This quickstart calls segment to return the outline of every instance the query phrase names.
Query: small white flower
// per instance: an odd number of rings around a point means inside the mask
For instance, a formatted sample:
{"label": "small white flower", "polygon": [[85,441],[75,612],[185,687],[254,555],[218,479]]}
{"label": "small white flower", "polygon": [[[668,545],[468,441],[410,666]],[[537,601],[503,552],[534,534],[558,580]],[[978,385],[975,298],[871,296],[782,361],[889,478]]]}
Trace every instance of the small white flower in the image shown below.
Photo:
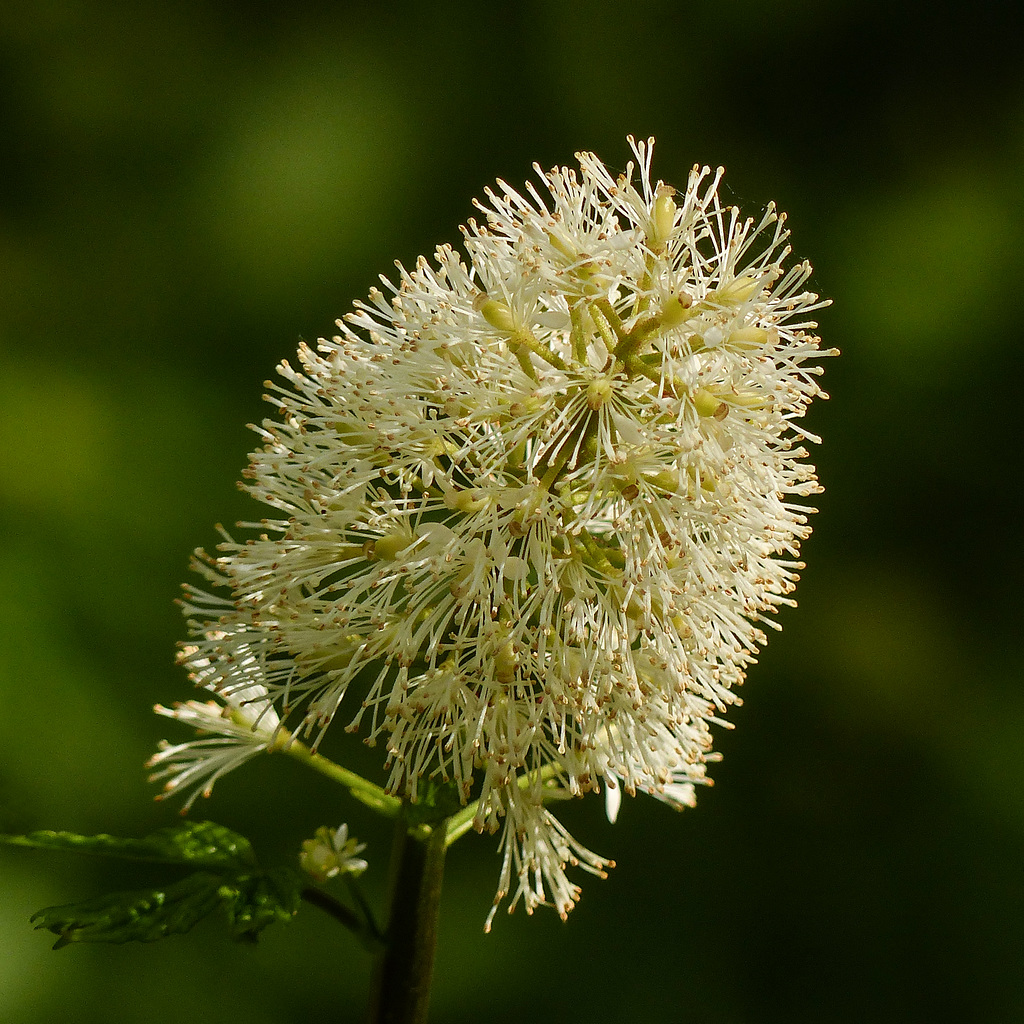
{"label": "small white flower", "polygon": [[[227,633],[210,634],[221,647],[220,658],[228,664],[236,682],[217,691],[218,701],[188,701],[169,708],[157,705],[154,709],[158,714],[175,719],[195,729],[201,738],[174,745],[164,740],[146,766],[155,770],[149,777],[150,781],[167,780],[159,799],[181,792],[190,792],[182,812],[186,813],[199,795],[209,798],[217,779],[263,752],[274,749],[280,738],[280,719],[263,684],[252,680],[255,667],[245,645],[230,645]],[[196,646],[183,647],[181,660],[191,666],[194,678],[202,685],[213,670],[210,660],[199,655]]]}
{"label": "small white flower", "polygon": [[366,844],[357,842],[355,838],[349,838],[347,824],[343,824],[335,830],[325,827],[318,828],[313,839],[303,841],[300,857],[300,865],[314,880],[320,883],[342,874],[360,875],[368,868],[367,861],[356,856],[366,848]]}
{"label": "small white flower", "polygon": [[809,313],[825,304],[806,288],[810,265],[783,266],[790,253],[784,219],[771,205],[758,220],[744,219],[718,197],[721,172],[695,167],[681,193],[650,178],[651,143],[631,141],[637,163],[615,178],[593,154],[579,154],[580,171],[557,167],[521,193],[501,182],[464,230],[466,261],[447,245],[356,305],[335,339],[299,349],[299,368],[281,363],[282,384],[267,383],[278,416],[256,429],[263,440],[245,473],[249,493],[278,512],[245,543],[229,538],[199,566],[218,595],[192,588],[186,608],[197,636],[187,660],[197,681],[232,701],[256,675],[278,711],[318,743],[344,702],[348,728],[385,743],[389,791],[415,801],[427,776],[454,781],[465,800],[480,799],[475,826],[503,834],[500,895],[568,912],[578,893],[563,871],[570,863],[600,875],[608,863],[578,845],[543,804],[606,787],[610,794],[648,792],[675,807],[690,806],[713,755],[711,726],[722,722],[779,606],[793,603],[800,543],[809,534],[807,498],[819,490],[797,422],[817,394],[819,344]]}

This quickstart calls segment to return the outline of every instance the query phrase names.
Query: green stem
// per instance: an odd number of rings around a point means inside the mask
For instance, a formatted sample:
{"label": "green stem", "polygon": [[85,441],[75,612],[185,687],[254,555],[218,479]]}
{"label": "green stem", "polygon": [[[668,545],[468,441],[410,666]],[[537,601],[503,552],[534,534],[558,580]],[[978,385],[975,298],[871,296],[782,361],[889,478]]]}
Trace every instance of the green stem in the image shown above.
{"label": "green stem", "polygon": [[401,810],[401,801],[370,781],[323,756],[310,750],[306,745],[293,738],[283,738],[276,749],[329,778],[348,789],[351,795],[360,802],[387,817],[397,817]]}
{"label": "green stem", "polygon": [[645,270],[636,293],[636,299],[633,310],[633,317],[637,316],[648,308],[650,301],[650,287],[653,273],[656,263],[656,257],[649,252],[645,259]]}
{"label": "green stem", "polygon": [[422,839],[422,827],[411,830],[404,816],[400,816],[396,826],[391,868],[392,872],[389,917],[385,948],[376,968],[369,1017],[370,1024],[426,1024],[436,944],[441,892],[448,831],[443,821],[439,823]]}
{"label": "green stem", "polygon": [[[456,813],[448,818],[444,824],[446,831],[445,845],[450,846],[471,829],[479,807],[478,799],[462,808]],[[556,776],[558,766],[553,762],[548,762],[539,769],[529,770],[518,777],[517,784],[521,789],[526,789],[535,783],[538,779],[543,783]]]}
{"label": "green stem", "polygon": [[366,915],[364,909],[364,920],[350,908],[322,890],[307,886],[300,894],[302,899],[326,912],[355,934],[362,944],[371,951],[377,951],[382,945],[382,938],[377,932],[372,917]]}
{"label": "green stem", "polygon": [[605,296],[595,300],[595,305],[603,315],[609,327],[614,334],[615,344],[608,346],[610,353],[627,335],[623,323],[609,300]]}
{"label": "green stem", "polygon": [[610,304],[606,300],[602,306],[600,299],[589,310],[591,318],[601,337],[608,352],[614,354],[621,345],[621,336],[617,334],[612,323],[606,313],[606,309],[611,309]]}
{"label": "green stem", "polygon": [[670,396],[677,397],[688,393],[688,387],[677,377],[663,378],[659,367],[650,366],[641,359],[631,358],[627,366],[627,372],[631,374],[638,373],[659,384],[664,380],[664,384],[666,391]]}
{"label": "green stem", "polygon": [[522,329],[513,333],[509,339],[509,346],[513,352],[520,348],[524,348],[535,354],[555,368],[563,370],[567,369],[565,362],[546,345],[533,336],[528,330]]}
{"label": "green stem", "polygon": [[588,351],[587,338],[582,319],[583,315],[582,306],[573,306],[570,313],[571,323],[571,338],[574,361],[581,366],[586,366],[588,362]]}
{"label": "green stem", "polygon": [[628,372],[632,375],[636,372],[634,366],[642,352],[645,345],[662,327],[662,318],[660,314],[655,314],[636,322],[631,330],[621,336],[619,343],[614,352],[615,358],[626,366]]}
{"label": "green stem", "polygon": [[446,835],[446,846],[450,846],[462,836],[472,829],[474,820],[479,806],[479,801],[473,801],[455,814],[448,818],[445,823]]}

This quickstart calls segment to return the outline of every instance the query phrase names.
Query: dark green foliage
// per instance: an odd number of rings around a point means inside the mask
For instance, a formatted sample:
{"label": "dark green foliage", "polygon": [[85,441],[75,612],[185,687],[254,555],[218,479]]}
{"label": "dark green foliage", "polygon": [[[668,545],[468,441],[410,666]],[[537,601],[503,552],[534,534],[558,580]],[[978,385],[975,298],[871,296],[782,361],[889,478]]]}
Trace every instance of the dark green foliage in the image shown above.
{"label": "dark green foliage", "polygon": [[169,886],[143,890],[114,893],[73,904],[47,908],[33,915],[32,920],[37,928],[49,930],[58,936],[54,949],[76,942],[98,942],[121,943],[129,941],[155,941],[173,934],[184,933],[214,910],[219,902],[220,876],[207,872],[197,872]]}
{"label": "dark green foliage", "polygon": [[185,932],[217,909],[224,910],[233,939],[253,942],[265,927],[277,920],[290,920],[298,910],[305,879],[297,870],[281,867],[266,871],[259,869],[248,839],[212,822],[199,822],[167,827],[139,840],[106,835],[84,836],[66,832],[41,831],[19,836],[0,836],[1,843],[195,867],[196,871],[172,883],[139,890],[111,893],[86,901],[41,910],[31,918],[37,928],[49,930],[58,936],[54,949],[76,942],[122,943],[131,941],[150,942]]}
{"label": "dark green foliage", "polygon": [[23,835],[0,835],[0,842],[12,845],[66,851],[140,861],[176,864],[215,869],[256,867],[256,861],[251,845],[245,837],[213,822],[184,822],[158,831],[139,839],[102,834],[87,836],[69,832],[40,830]]}
{"label": "dark green foliage", "polygon": [[218,893],[227,915],[233,938],[237,940],[255,941],[262,930],[275,921],[289,921],[297,912],[306,880],[300,872],[287,867],[280,867],[265,871],[240,875],[233,879],[222,883]]}

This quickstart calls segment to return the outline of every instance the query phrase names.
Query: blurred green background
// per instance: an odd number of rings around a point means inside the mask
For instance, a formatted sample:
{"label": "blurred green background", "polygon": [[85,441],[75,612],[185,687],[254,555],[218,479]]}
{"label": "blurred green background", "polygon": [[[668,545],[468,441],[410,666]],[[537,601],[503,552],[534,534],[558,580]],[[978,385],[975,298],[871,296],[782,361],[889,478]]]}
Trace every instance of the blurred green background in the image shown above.
{"label": "blurred green background", "polygon": [[[681,816],[648,799],[628,803],[612,828],[594,798],[565,815],[580,840],[619,863],[607,883],[584,877],[584,900],[565,925],[550,913],[499,917],[492,936],[480,932],[499,870],[495,840],[470,836],[451,852],[433,1017],[436,1022],[660,1021],[724,1024],[891,1021],[1024,1022],[1024,695],[1020,683],[1020,344],[1017,310],[1024,243],[1024,18],[1020,4],[837,0],[591,3],[244,3],[227,0],[38,0],[0,10],[0,831],[50,827],[138,834],[175,820],[175,808],[154,804],[141,765],[160,737],[186,738],[148,708],[192,695],[172,656],[183,627],[173,603],[193,546],[217,542],[213,525],[254,514],[234,486],[253,440],[243,424],[262,418],[261,383],[302,338],[315,340],[399,258],[407,264],[447,240],[495,176],[521,184],[534,160],[550,167],[586,147],[621,169],[627,133],[656,136],[655,175],[681,185],[694,161],[727,166],[726,196],[754,214],[771,198],[790,213],[796,252],[816,265],[815,288],[836,300],[821,316],[824,339],[845,353],[826,367],[831,401],[813,409],[810,426],[826,438],[816,458],[825,487],[799,601],[749,680],[711,790]],[[55,954],[26,921],[35,909],[141,881],[145,874],[55,855],[0,849],[0,1017],[6,1024],[357,1021],[364,1012],[368,965],[354,940],[312,909],[244,949],[213,925],[155,947],[71,948]],[[252,834],[265,860],[286,857],[319,825],[348,819],[370,846],[369,891],[381,892],[389,837],[328,784],[270,758],[228,779],[195,811]]]}

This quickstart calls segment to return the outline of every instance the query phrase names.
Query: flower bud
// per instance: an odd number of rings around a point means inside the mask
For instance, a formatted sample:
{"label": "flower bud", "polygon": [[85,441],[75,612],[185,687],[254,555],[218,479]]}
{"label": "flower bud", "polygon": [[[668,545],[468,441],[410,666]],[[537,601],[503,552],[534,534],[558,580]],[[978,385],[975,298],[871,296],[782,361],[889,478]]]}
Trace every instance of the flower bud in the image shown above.
{"label": "flower bud", "polygon": [[688,311],[692,305],[692,297],[686,290],[680,289],[663,302],[661,309],[661,325],[668,328],[676,326],[686,321],[690,316]]}
{"label": "flower bud", "polygon": [[666,244],[672,233],[678,211],[674,198],[676,191],[673,187],[662,184],[657,189],[651,221],[651,228],[648,237],[649,246],[653,252],[658,253],[664,251]]}
{"label": "flower bud", "polygon": [[706,389],[698,389],[693,396],[693,400],[699,415],[703,417],[711,417],[717,420],[723,420],[728,414],[728,405]]}
{"label": "flower bud", "polygon": [[506,304],[490,297],[481,292],[474,302],[474,308],[481,313],[487,322],[498,330],[511,333],[518,329],[512,312]]}
{"label": "flower bud", "polygon": [[738,305],[747,301],[756,294],[760,286],[760,280],[749,276],[738,276],[728,284],[720,288],[714,293],[719,303]]}

